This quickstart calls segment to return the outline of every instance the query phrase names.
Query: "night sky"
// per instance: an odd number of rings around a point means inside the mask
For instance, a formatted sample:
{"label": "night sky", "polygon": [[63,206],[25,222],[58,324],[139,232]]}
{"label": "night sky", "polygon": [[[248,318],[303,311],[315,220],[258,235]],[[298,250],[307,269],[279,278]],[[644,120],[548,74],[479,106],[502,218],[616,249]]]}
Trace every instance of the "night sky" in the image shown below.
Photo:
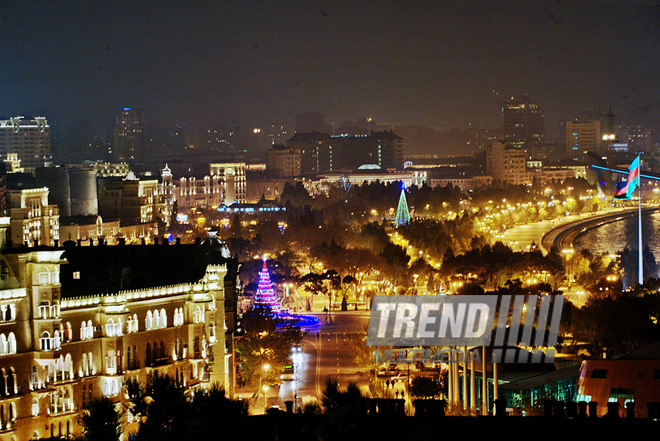
{"label": "night sky", "polygon": [[544,106],[548,129],[557,131],[559,122],[571,119],[586,107],[606,110],[610,103],[622,122],[636,105],[654,105],[660,103],[660,7],[658,2],[541,1],[297,1],[199,1],[179,2],[133,1],[0,1],[0,116],[38,113],[57,118],[63,127],[71,121],[90,120],[100,127],[110,125],[116,112],[123,106],[146,108],[156,124],[187,123],[199,129],[220,121],[256,125],[289,120],[302,111],[321,111],[335,124],[364,115],[386,124],[421,124],[440,129],[454,127],[499,127],[500,105],[507,96],[527,93]]}

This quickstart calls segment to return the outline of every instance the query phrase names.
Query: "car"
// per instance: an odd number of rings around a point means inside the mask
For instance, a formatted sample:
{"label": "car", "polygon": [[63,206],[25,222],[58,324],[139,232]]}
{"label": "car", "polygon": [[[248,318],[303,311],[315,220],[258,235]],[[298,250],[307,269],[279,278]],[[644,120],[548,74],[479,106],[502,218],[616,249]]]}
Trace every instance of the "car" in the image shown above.
{"label": "car", "polygon": [[390,375],[398,374],[400,370],[399,369],[396,363],[391,363],[388,368],[387,370],[387,374]]}
{"label": "car", "polygon": [[303,345],[293,345],[292,352],[295,353],[299,353],[303,351],[302,346]]}
{"label": "car", "polygon": [[397,382],[404,382],[408,380],[408,375],[404,374],[400,374],[398,375],[390,378],[390,380],[392,383]]}
{"label": "car", "polygon": [[292,365],[286,365],[283,372],[280,376],[280,379],[284,381],[293,381],[294,379],[294,366]]}

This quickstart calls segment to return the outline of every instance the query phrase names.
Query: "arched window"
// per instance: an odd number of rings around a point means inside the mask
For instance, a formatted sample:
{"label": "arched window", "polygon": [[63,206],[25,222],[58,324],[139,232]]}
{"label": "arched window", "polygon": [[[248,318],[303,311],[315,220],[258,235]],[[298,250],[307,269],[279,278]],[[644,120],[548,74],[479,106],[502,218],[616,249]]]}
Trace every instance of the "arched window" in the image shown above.
{"label": "arched window", "polygon": [[109,336],[114,336],[115,334],[115,323],[113,319],[111,318],[110,317],[107,321],[106,326],[106,335]]}
{"label": "arched window", "polygon": [[121,318],[119,318],[118,317],[117,322],[115,325],[115,335],[119,336],[123,335],[123,324]]}
{"label": "arched window", "polygon": [[146,316],[145,323],[145,328],[148,330],[152,329],[152,323],[153,315],[151,311],[148,311]]}
{"label": "arched window", "polygon": [[166,328],[167,326],[167,317],[165,309],[163,308],[160,313],[160,327],[162,328]]}
{"label": "arched window", "polygon": [[10,354],[16,354],[17,352],[17,346],[15,334],[12,332],[9,333],[7,344],[7,353]]}
{"label": "arched window", "polygon": [[84,376],[88,376],[89,374],[89,366],[87,362],[87,353],[83,353],[82,358],[82,366],[81,370]]}
{"label": "arched window", "polygon": [[41,336],[40,341],[40,350],[44,351],[48,351],[51,350],[51,340],[49,332],[45,331],[44,331]]}
{"label": "arched window", "polygon": [[64,377],[66,379],[73,379],[74,374],[73,373],[73,366],[72,359],[70,354],[67,354],[64,360],[64,367],[63,365]]}
{"label": "arched window", "polygon": [[193,315],[193,319],[194,323],[199,323],[203,322],[203,319],[204,315],[199,305],[198,304],[195,308]]}
{"label": "arched window", "polygon": [[160,315],[158,310],[155,310],[153,314],[152,328],[158,328],[160,324]]}
{"label": "arched window", "polygon": [[87,338],[90,339],[94,337],[94,329],[91,320],[88,320],[87,325]]}
{"label": "arched window", "polygon": [[146,347],[146,366],[150,366],[152,361],[151,345],[148,341]]}
{"label": "arched window", "polygon": [[7,390],[9,394],[16,394],[18,390],[17,391],[16,372],[14,368],[15,367],[10,367],[10,370],[8,374],[7,381]]}
{"label": "arched window", "polygon": [[3,355],[7,354],[7,341],[4,333],[3,333],[1,334],[0,335],[0,355]]}
{"label": "arched window", "polygon": [[54,331],[53,342],[53,349],[59,349],[61,345],[61,343],[60,332],[57,330]]}
{"label": "arched window", "polygon": [[67,322],[64,331],[64,341],[66,342],[70,342],[72,339],[72,330],[71,323],[69,322]]}

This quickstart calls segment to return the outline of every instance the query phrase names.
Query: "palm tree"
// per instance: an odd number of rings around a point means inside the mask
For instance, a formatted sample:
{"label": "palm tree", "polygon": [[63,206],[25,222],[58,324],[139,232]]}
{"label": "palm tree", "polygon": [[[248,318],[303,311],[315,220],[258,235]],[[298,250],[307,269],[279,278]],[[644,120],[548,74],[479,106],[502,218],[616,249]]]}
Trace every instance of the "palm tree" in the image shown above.
{"label": "palm tree", "polygon": [[121,434],[121,414],[117,410],[114,403],[108,397],[101,397],[92,400],[83,413],[82,417],[82,421],[84,429],[84,439],[88,441],[118,441]]}

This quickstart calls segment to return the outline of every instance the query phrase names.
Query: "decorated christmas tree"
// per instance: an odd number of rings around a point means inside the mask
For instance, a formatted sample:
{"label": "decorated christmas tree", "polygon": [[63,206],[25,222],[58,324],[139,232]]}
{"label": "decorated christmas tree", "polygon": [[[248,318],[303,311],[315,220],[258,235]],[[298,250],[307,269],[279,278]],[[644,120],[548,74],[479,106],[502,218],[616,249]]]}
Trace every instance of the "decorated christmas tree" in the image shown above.
{"label": "decorated christmas tree", "polygon": [[408,208],[407,201],[405,195],[405,190],[402,186],[399,202],[397,209],[395,221],[395,225],[407,225],[410,221],[410,216]]}
{"label": "decorated christmas tree", "polygon": [[266,264],[266,259],[264,259],[262,271],[259,274],[258,288],[254,298],[254,306],[268,308],[273,314],[280,314],[280,308]]}

